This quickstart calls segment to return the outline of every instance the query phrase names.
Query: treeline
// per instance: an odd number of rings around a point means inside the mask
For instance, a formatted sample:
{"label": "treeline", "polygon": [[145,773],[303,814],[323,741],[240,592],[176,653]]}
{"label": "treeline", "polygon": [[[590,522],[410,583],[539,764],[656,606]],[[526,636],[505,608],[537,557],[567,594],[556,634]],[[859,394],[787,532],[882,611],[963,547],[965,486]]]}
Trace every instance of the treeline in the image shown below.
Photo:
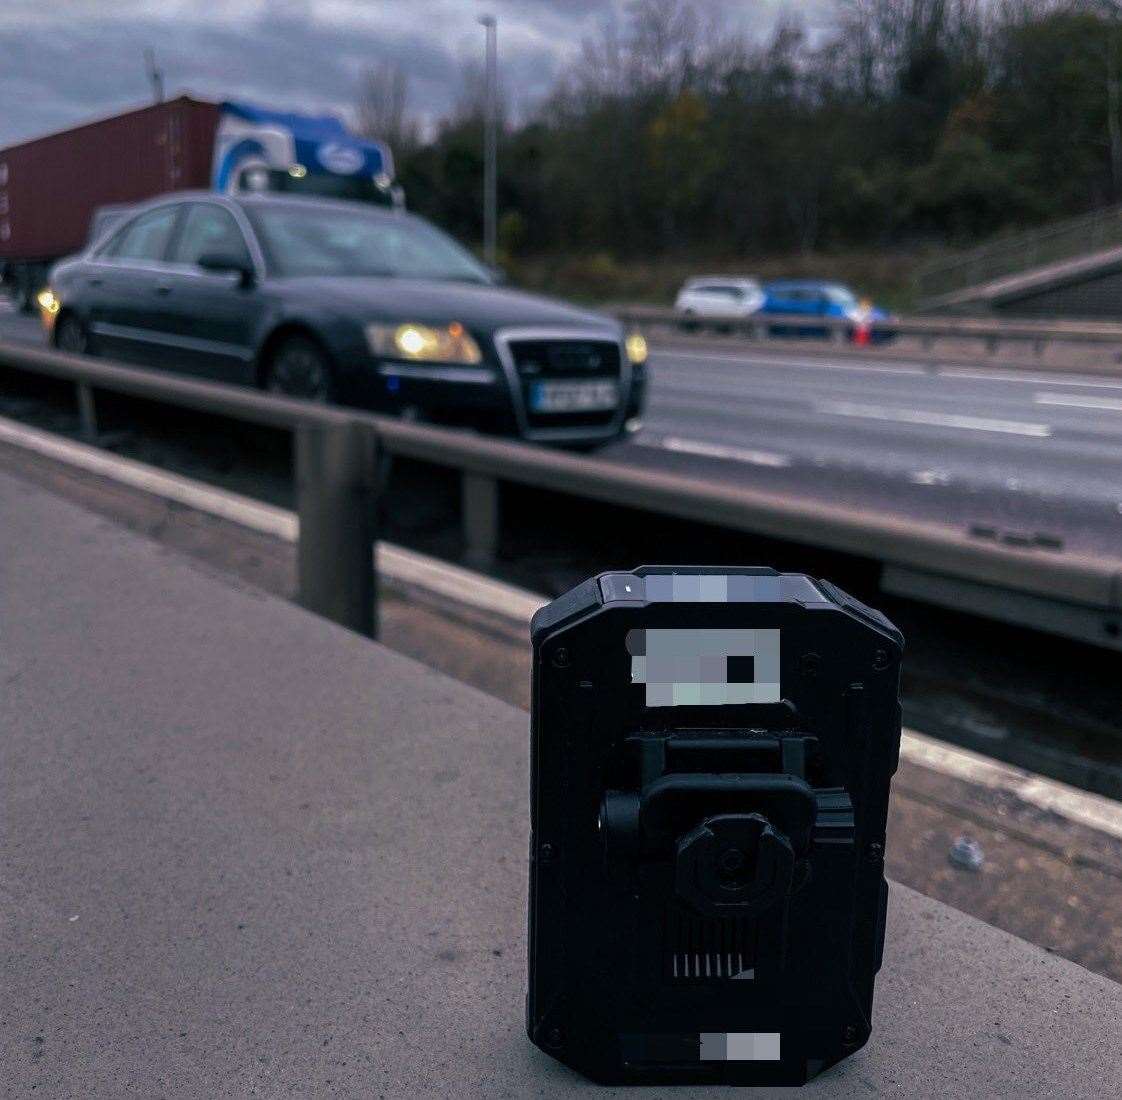
{"label": "treeline", "polygon": [[[720,255],[934,242],[960,244],[1008,227],[1025,226],[1122,200],[1122,136],[1119,131],[1119,54],[1122,43],[1122,3],[1042,0],[839,0],[831,27],[807,29],[792,7],[766,42],[753,43],[713,18],[704,2],[635,0],[622,26],[606,26],[545,100],[517,124],[504,124],[500,145],[500,244],[508,254],[608,250],[620,256],[697,251]],[[477,80],[471,82],[462,107],[425,142],[409,122],[402,81],[372,78],[361,111],[397,145],[398,169],[410,205],[469,241],[481,238],[482,112]]]}

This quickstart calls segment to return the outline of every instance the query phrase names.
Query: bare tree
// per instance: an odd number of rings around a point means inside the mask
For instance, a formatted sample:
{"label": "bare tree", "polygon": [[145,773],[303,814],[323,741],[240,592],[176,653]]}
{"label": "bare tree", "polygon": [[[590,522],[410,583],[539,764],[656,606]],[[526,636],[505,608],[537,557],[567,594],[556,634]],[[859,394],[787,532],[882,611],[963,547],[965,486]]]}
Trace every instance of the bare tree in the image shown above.
{"label": "bare tree", "polygon": [[[453,123],[477,122],[481,125],[486,115],[487,93],[486,72],[483,64],[475,59],[463,62],[461,70],[461,85],[449,120]],[[499,133],[504,133],[510,118],[510,107],[500,72],[496,88],[496,117]]]}
{"label": "bare tree", "polygon": [[414,147],[419,141],[418,125],[408,113],[408,78],[403,68],[395,62],[387,61],[370,68],[363,74],[357,109],[357,129],[360,134],[387,142],[395,152]]}

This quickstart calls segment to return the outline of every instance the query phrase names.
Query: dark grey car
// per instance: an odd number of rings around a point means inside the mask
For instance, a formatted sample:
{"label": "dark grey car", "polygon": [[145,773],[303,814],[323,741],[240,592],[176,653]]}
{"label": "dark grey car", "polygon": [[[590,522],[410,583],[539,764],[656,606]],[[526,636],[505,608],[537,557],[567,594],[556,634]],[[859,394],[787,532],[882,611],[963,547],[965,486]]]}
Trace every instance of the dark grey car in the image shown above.
{"label": "dark grey car", "polygon": [[446,235],[416,216],[342,202],[275,196],[181,193],[140,206],[84,254],[61,263],[51,273],[46,317],[55,346],[273,390],[294,396],[361,406],[388,413],[410,411],[429,419],[574,446],[594,446],[618,438],[637,427],[645,391],[645,345],[608,316],[500,285],[492,273]]}

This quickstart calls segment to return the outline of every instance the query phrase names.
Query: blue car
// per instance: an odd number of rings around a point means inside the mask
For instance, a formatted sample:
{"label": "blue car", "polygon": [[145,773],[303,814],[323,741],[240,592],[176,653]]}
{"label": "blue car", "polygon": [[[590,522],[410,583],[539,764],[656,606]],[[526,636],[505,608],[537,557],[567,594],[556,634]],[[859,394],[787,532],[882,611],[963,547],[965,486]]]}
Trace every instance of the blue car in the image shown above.
{"label": "blue car", "polygon": [[814,280],[783,280],[764,284],[765,299],[758,314],[802,322],[795,324],[768,324],[769,335],[826,338],[834,334],[835,326],[826,324],[819,326],[809,323],[818,318],[843,318],[852,323],[844,328],[846,339],[857,344],[886,343],[895,338],[896,332],[882,327],[873,328],[871,324],[893,320],[889,314],[866,299],[860,299],[848,288],[840,284]]}

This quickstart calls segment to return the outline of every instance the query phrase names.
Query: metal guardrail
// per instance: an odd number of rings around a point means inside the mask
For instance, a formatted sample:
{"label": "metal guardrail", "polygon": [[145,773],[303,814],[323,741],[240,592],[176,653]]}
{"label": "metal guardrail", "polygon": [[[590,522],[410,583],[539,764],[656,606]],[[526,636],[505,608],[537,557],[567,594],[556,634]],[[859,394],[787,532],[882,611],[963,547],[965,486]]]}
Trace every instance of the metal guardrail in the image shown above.
{"label": "metal guardrail", "polygon": [[375,585],[372,563],[378,454],[396,455],[460,470],[463,476],[463,524],[467,559],[482,567],[492,561],[498,545],[501,483],[514,483],[842,553],[881,563],[897,592],[1116,648],[1122,648],[1122,565],[1118,560],[987,543],[945,526],[786,497],[674,473],[632,467],[465,432],[399,421],[356,410],[318,406],[230,385],[200,381],[44,350],[0,343],[0,366],[295,433],[296,508],[300,520],[299,597],[303,605],[357,631],[376,634]]}
{"label": "metal guardrail", "polygon": [[932,298],[983,284],[1005,276],[1122,245],[1122,205],[1117,205],[991,241],[960,255],[925,266],[914,276],[917,292],[921,298]]}
{"label": "metal guardrail", "polygon": [[[911,316],[871,322],[863,326],[870,336],[887,335],[919,338],[923,350],[930,350],[937,339],[978,340],[985,354],[993,355],[1005,344],[1031,345],[1034,354],[1040,357],[1049,344],[1063,343],[1122,347],[1122,322],[1010,320],[986,317],[945,317]],[[804,317],[757,314],[749,316],[708,316],[688,315],[676,310],[642,305],[619,305],[611,310],[624,323],[643,330],[670,328],[684,332],[722,331],[762,342],[776,329],[823,335],[831,345],[847,345],[857,325],[851,320],[840,317]]]}
{"label": "metal guardrail", "polygon": [[0,344],[0,366],[74,382],[85,435],[96,437],[94,390],[100,389],[241,421],[294,432],[294,476],[300,531],[297,559],[299,600],[304,607],[359,632],[375,637],[377,625],[377,588],[371,565],[376,513],[377,431],[370,418],[235,386],[207,382],[39,349]]}

